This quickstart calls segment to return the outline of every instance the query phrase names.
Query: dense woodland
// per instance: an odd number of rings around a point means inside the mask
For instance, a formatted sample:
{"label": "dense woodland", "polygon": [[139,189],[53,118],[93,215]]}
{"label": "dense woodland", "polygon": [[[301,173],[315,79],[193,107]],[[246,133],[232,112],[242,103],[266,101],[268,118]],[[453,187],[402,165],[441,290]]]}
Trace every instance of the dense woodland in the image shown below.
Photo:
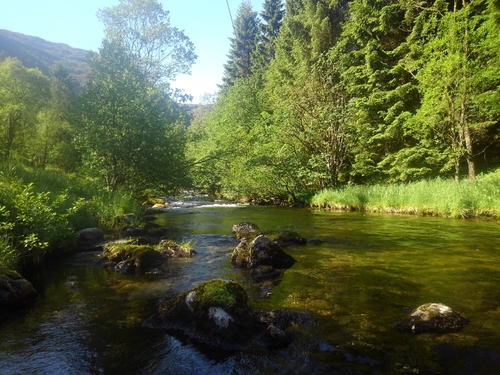
{"label": "dense woodland", "polygon": [[350,184],[381,184],[416,181],[435,177],[470,178],[499,166],[500,60],[499,1],[419,1],[369,0],[341,1],[289,0],[283,5],[281,1],[265,0],[260,16],[245,1],[240,5],[235,22],[235,29],[221,93],[210,116],[192,125],[189,132],[192,139],[188,155],[196,161],[195,183],[231,196],[297,197],[304,193]]}
{"label": "dense woodland", "polygon": [[[47,229],[48,241],[35,229],[52,216],[57,233],[68,233],[89,223],[75,220],[75,211],[90,212],[89,205],[99,194],[75,193],[75,186],[88,183],[103,194],[124,194],[138,201],[192,187],[231,198],[242,198],[260,201],[305,201],[316,192],[351,185],[406,183],[440,177],[475,180],[476,176],[500,167],[500,1],[355,0],[351,1],[301,0],[265,0],[259,13],[246,1],[241,2],[234,20],[234,33],[219,93],[205,96],[213,102],[210,110],[191,117],[179,104],[189,98],[169,88],[176,75],[187,73],[196,59],[195,48],[184,32],[170,25],[169,13],[155,0],[120,0],[120,4],[97,12],[107,31],[99,52],[88,59],[90,70],[84,87],[77,88],[68,68],[61,64],[52,65],[49,75],[25,66],[16,58],[0,52],[0,158],[3,166],[0,209],[2,242],[6,248],[25,251],[48,248],[58,236]],[[15,170],[59,172],[71,179],[66,189],[51,191],[15,174]],[[37,206],[42,213],[37,222],[33,214]]]}

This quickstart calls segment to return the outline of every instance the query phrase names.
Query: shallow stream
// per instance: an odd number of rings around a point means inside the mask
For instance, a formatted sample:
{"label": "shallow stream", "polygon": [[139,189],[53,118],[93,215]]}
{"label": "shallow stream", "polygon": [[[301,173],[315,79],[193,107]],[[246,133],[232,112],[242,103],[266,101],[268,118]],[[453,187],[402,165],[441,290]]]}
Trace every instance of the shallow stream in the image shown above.
{"label": "shallow stream", "polygon": [[[178,241],[190,241],[197,253],[193,258],[172,260],[149,274],[121,275],[95,266],[96,253],[79,253],[50,265],[31,280],[41,296],[17,315],[3,315],[0,324],[0,374],[305,374],[500,374],[500,224],[495,221],[450,219],[427,217],[335,212],[297,208],[220,205],[179,207],[156,214],[158,224],[171,228],[171,238]],[[179,334],[144,328],[140,324],[155,312],[159,301],[164,295],[171,296],[212,278],[235,279],[246,289],[254,309],[290,308],[310,312],[316,324],[300,330],[299,339],[286,348],[271,350],[256,345],[245,351],[230,353],[212,350]],[[231,236],[231,225],[244,221],[254,222],[265,232],[281,227],[292,227],[306,239],[321,242],[286,249],[298,262],[270,285],[254,282],[246,273],[231,267],[230,255],[237,243]],[[413,308],[428,302],[442,302],[471,320],[461,332],[439,335],[414,335],[397,332],[392,326]]]}

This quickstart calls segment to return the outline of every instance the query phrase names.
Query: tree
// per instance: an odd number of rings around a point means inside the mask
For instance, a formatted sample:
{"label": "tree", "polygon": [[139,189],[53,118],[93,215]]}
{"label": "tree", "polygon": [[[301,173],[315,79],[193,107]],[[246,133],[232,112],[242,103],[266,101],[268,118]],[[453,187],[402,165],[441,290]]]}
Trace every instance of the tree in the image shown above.
{"label": "tree", "polygon": [[87,88],[82,95],[82,105],[80,109],[81,121],[78,138],[84,166],[91,175],[102,178],[109,190],[115,190],[120,187],[124,187],[136,193],[150,187],[165,191],[179,186],[183,176],[185,175],[183,129],[174,105],[161,90],[153,86],[143,70],[120,44],[104,41],[99,55],[91,61],[91,71]]}
{"label": "tree", "polygon": [[75,134],[73,126],[69,123],[74,120],[73,111],[76,98],[72,77],[67,69],[59,63],[51,69],[50,86],[50,100],[47,101],[47,105],[39,112],[37,124],[31,136],[26,141],[28,148],[27,153],[32,164],[43,169],[47,166],[51,165],[66,171],[72,171],[77,163],[77,154],[74,145],[73,139]]}
{"label": "tree", "polygon": [[253,59],[253,65],[260,68],[268,65],[271,60],[275,57],[276,45],[276,40],[278,36],[284,14],[283,4],[281,0],[265,0],[262,11],[260,15],[263,21],[259,25],[259,31],[257,37],[257,44]]}
{"label": "tree", "polygon": [[147,77],[154,83],[158,84],[173,81],[178,74],[188,74],[192,65],[197,57],[194,51],[194,45],[184,33],[183,31],[171,26],[169,11],[165,11],[157,0],[120,0],[119,5],[98,10],[98,18],[105,24],[105,39],[113,42],[122,44],[130,55],[134,57],[143,73]]}
{"label": "tree", "polygon": [[234,24],[234,37],[230,39],[231,43],[228,62],[224,65],[223,88],[227,88],[233,85],[238,79],[248,77],[253,73],[252,59],[256,46],[256,38],[258,31],[259,22],[257,16],[257,12],[253,11],[250,1],[244,0],[239,6]]}
{"label": "tree", "polygon": [[28,69],[23,66],[19,60],[12,58],[8,58],[0,64],[0,126],[2,130],[0,134],[0,156],[3,161],[15,158],[26,159],[26,141],[33,136],[34,130],[38,121],[37,117],[39,112],[47,103],[50,97],[49,80],[37,69]]}
{"label": "tree", "polygon": [[[405,152],[419,143],[414,137],[415,129],[411,128],[407,121],[420,105],[420,99],[417,81],[406,65],[411,49],[407,41],[412,29],[417,12],[408,3],[389,0],[376,1],[356,0],[349,2],[349,17],[343,28],[342,34],[331,53],[336,65],[342,73],[342,80],[351,98],[349,105],[349,125],[354,158],[351,175],[354,181],[371,182],[406,181],[427,176],[433,171],[423,161],[419,154]],[[418,1],[418,10],[426,6],[425,1]]]}
{"label": "tree", "polygon": [[[426,43],[422,58],[423,64],[417,75],[423,95],[422,105],[415,117],[418,123],[427,130],[425,136],[428,143],[432,140],[438,147],[434,149],[442,158],[442,171],[454,170],[455,180],[459,181],[461,161],[466,161],[469,179],[474,180],[476,173],[474,158],[476,152],[473,147],[489,127],[496,123],[500,110],[497,103],[500,99],[500,92],[498,88],[500,83],[499,72],[498,34],[486,20],[484,16],[485,8],[482,2],[459,2],[455,0],[451,11],[447,12],[440,20],[436,35]],[[490,48],[495,44],[497,48]]]}

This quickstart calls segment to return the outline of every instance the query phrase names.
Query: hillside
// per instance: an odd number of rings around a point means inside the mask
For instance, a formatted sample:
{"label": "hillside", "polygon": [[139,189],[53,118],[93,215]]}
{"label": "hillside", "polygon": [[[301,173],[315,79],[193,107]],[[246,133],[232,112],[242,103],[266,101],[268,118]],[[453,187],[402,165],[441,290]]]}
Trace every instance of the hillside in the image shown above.
{"label": "hillside", "polygon": [[70,71],[78,86],[82,87],[85,83],[89,70],[87,63],[88,58],[92,55],[91,51],[71,47],[65,44],[49,42],[41,38],[22,34],[0,29],[0,56],[8,56],[17,58],[27,67],[40,69],[45,75],[49,75],[52,67],[59,62]]}

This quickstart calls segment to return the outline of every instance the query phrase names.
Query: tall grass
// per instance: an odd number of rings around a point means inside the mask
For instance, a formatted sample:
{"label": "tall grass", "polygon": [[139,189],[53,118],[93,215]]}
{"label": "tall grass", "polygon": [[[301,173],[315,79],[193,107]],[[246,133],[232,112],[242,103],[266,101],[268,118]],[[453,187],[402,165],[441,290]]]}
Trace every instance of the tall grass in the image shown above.
{"label": "tall grass", "polygon": [[439,215],[448,217],[465,218],[482,216],[495,217],[500,214],[500,169],[490,173],[479,175],[475,181],[463,180],[458,183],[451,179],[437,179],[405,184],[381,185],[360,186],[360,185],[347,186],[338,190],[326,189],[313,196],[309,202],[312,206],[342,210],[360,210],[364,211],[398,213],[430,215]]}

